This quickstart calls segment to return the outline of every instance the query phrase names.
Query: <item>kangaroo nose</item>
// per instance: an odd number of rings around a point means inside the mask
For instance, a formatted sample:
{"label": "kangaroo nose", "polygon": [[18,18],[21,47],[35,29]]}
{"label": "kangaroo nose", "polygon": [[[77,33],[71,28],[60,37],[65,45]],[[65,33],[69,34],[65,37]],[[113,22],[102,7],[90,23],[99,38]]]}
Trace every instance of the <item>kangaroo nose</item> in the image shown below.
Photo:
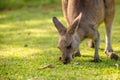
{"label": "kangaroo nose", "polygon": [[66,60],[62,62],[65,64],[66,64],[70,62],[70,60],[68,59],[64,59]]}

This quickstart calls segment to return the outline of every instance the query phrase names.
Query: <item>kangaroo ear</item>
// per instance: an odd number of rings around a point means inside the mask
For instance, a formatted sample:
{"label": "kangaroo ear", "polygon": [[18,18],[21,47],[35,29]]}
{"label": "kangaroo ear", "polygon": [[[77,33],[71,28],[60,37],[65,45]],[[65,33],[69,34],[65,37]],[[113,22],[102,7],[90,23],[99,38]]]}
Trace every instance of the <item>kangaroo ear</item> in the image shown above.
{"label": "kangaroo ear", "polygon": [[60,35],[64,35],[66,33],[66,29],[59,20],[55,17],[53,17],[53,22],[58,31]]}
{"label": "kangaroo ear", "polygon": [[67,33],[71,34],[75,34],[74,33],[78,26],[78,24],[80,21],[82,17],[82,13],[80,13],[78,17],[76,17],[72,24],[71,24],[67,30]]}
{"label": "kangaroo ear", "polygon": [[75,34],[74,33],[78,25],[79,19],[75,19],[72,24],[72,26],[71,24],[67,31],[67,33],[71,34]]}

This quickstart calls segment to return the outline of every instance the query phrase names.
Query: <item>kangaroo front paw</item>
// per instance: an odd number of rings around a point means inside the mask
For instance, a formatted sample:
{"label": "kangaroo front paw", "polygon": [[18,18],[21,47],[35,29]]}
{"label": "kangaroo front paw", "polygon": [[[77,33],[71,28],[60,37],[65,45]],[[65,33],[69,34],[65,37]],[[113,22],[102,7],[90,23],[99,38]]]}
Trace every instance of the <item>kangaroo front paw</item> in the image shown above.
{"label": "kangaroo front paw", "polygon": [[75,53],[75,57],[80,57],[81,56],[80,52],[76,52],[78,53]]}
{"label": "kangaroo front paw", "polygon": [[91,60],[91,62],[102,62],[102,60],[98,59],[93,59],[95,60]]}

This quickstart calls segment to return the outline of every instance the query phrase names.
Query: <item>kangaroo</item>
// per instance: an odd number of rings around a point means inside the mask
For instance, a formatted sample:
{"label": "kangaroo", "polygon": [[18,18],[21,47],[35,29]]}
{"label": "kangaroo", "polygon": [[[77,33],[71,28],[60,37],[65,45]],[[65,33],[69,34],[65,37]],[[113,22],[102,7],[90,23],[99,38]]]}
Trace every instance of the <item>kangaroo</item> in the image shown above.
{"label": "kangaroo", "polygon": [[113,51],[111,44],[111,37],[112,25],[114,17],[115,11],[115,5],[114,0],[62,0],[62,8],[64,16],[66,19],[68,28],[67,26],[67,28],[55,17],[53,17],[53,22],[59,34],[58,48],[59,48],[62,53],[61,58],[60,56],[61,61],[65,64],[70,63],[73,57],[76,56],[81,56],[79,48],[79,45],[84,39],[89,38],[92,40],[88,42],[88,46],[90,47],[94,47],[95,49],[93,62],[97,62],[101,61],[99,58],[98,50],[99,48],[100,39],[100,35],[98,31],[98,26],[103,22],[105,23],[106,31],[106,47],[105,51],[106,55],[113,59],[117,60],[118,58],[118,56],[116,54],[112,53]]}

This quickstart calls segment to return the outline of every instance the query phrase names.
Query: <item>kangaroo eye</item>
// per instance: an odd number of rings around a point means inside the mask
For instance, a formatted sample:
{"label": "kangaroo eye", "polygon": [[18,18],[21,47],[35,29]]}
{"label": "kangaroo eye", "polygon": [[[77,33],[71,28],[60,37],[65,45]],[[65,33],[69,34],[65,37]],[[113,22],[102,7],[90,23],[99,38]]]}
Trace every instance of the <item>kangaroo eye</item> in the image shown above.
{"label": "kangaroo eye", "polygon": [[72,47],[71,44],[68,46],[67,45],[67,49],[70,49]]}

